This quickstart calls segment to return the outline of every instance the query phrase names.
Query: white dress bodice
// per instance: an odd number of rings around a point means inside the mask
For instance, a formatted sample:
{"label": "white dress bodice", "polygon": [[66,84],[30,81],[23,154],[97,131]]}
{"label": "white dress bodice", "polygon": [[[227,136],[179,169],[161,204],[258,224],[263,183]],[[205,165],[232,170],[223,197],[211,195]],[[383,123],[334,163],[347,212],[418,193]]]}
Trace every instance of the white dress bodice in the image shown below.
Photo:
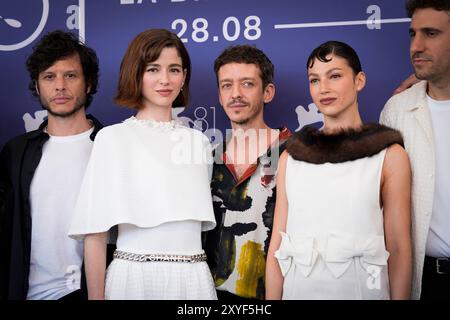
{"label": "white dress bodice", "polygon": [[380,205],[380,184],[382,168],[386,149],[373,156],[340,163],[313,164],[294,160],[290,155],[287,160],[286,177],[286,190],[288,201],[288,216],[286,233],[282,233],[282,242],[276,254],[284,277],[283,299],[389,299],[389,287],[387,273],[387,260],[389,255],[385,247],[382,209]]}
{"label": "white dress bodice", "polygon": [[118,229],[117,250],[140,254],[173,254],[194,255],[202,252],[201,235],[201,222],[193,220],[169,222],[150,228],[141,228],[131,224],[120,224]]}

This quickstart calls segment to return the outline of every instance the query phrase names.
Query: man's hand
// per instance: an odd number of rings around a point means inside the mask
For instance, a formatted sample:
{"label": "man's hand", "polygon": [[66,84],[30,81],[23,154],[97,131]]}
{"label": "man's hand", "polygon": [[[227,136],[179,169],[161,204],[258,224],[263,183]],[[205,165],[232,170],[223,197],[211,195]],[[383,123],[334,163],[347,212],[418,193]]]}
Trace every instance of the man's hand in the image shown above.
{"label": "man's hand", "polygon": [[403,81],[397,89],[396,88],[393,94],[395,94],[393,95],[400,93],[409,88],[413,85],[419,82],[420,80],[416,78],[415,74],[411,74],[408,78]]}

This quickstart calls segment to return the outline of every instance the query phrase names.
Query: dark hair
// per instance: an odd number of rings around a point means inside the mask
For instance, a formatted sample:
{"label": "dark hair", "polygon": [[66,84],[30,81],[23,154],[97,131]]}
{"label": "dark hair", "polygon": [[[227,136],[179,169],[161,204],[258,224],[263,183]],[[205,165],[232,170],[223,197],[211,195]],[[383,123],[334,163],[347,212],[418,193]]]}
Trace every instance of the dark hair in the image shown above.
{"label": "dark hair", "polygon": [[231,63],[236,63],[255,64],[260,69],[263,88],[266,88],[267,84],[273,83],[274,73],[274,66],[270,60],[263,51],[259,49],[254,46],[248,45],[234,45],[236,46],[231,46],[224,50],[217,58],[214,63],[214,69],[216,76],[217,84],[218,82],[218,73],[220,68],[224,65]]}
{"label": "dark hair", "polygon": [[408,17],[411,18],[414,13],[417,9],[421,9],[430,8],[434,9],[438,11],[450,11],[450,1],[448,0],[407,0],[406,3],[406,9]]}
{"label": "dark hair", "polygon": [[361,63],[358,56],[356,52],[352,47],[345,43],[337,41],[328,41],[315,48],[311,53],[307,61],[306,68],[308,69],[313,67],[315,59],[324,62],[328,62],[332,60],[327,58],[328,55],[332,54],[338,57],[345,59],[353,71],[355,75],[362,71]]}
{"label": "dark hair", "polygon": [[75,55],[79,56],[84,78],[86,85],[90,90],[86,95],[85,109],[90,105],[93,99],[93,95],[97,92],[99,68],[99,64],[97,56],[94,50],[88,47],[77,38],[74,34],[60,30],[56,30],[45,35],[33,49],[32,53],[28,58],[26,62],[26,66],[30,76],[31,80],[29,84],[29,88],[33,95],[37,97],[36,85],[40,73],[52,66],[55,62]]}
{"label": "dark hair", "polygon": [[161,53],[164,48],[175,48],[181,58],[183,70],[186,70],[186,76],[182,90],[174,101],[172,107],[176,107],[187,106],[189,99],[189,85],[191,70],[191,62],[187,51],[184,45],[177,35],[165,29],[151,29],[140,33],[135,37],[129,45],[123,58],[120,67],[120,71],[117,94],[114,100],[117,104],[131,108],[138,109],[142,108],[142,89],[143,75],[148,64],[158,59]]}

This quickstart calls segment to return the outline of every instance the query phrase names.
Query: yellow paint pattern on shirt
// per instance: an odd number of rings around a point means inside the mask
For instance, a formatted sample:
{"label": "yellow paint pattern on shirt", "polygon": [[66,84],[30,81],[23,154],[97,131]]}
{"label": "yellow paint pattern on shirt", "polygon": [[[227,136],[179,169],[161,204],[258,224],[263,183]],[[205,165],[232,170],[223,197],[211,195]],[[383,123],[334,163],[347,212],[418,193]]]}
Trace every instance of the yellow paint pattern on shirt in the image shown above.
{"label": "yellow paint pattern on shirt", "polygon": [[[225,265],[225,270],[229,270],[229,274],[231,273],[234,267],[235,263],[236,252],[235,249],[234,245],[234,241],[232,241],[226,240],[222,242],[223,248],[222,250],[229,253],[230,259],[226,266]],[[222,278],[215,275],[214,277],[215,285],[216,287],[220,286],[227,280],[228,276],[226,278]]]}
{"label": "yellow paint pattern on shirt", "polygon": [[214,177],[214,180],[216,180],[220,182],[222,182],[224,177],[225,176],[221,173],[218,174],[217,173]]}
{"label": "yellow paint pattern on shirt", "polygon": [[265,272],[265,256],[261,244],[249,240],[246,244],[242,246],[239,261],[237,268],[239,278],[236,283],[236,291],[237,295],[245,297],[256,297],[256,293],[259,280],[264,278]]}
{"label": "yellow paint pattern on shirt", "polygon": [[245,188],[242,193],[241,195],[241,199],[244,200],[247,198],[247,188]]}

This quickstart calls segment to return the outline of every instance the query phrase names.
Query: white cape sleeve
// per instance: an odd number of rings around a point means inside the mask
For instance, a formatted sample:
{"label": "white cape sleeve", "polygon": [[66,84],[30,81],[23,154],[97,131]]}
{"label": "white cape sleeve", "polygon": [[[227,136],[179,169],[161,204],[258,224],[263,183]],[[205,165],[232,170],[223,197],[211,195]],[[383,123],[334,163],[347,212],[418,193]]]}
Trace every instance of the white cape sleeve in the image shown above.
{"label": "white cape sleeve", "polygon": [[119,223],[119,217],[115,216],[112,209],[115,187],[114,189],[117,161],[114,161],[118,155],[117,146],[112,138],[103,134],[102,129],[96,136],[90,157],[80,189],[69,231],[69,236],[75,239],[83,239],[85,235],[95,233],[106,232],[113,226]]}

